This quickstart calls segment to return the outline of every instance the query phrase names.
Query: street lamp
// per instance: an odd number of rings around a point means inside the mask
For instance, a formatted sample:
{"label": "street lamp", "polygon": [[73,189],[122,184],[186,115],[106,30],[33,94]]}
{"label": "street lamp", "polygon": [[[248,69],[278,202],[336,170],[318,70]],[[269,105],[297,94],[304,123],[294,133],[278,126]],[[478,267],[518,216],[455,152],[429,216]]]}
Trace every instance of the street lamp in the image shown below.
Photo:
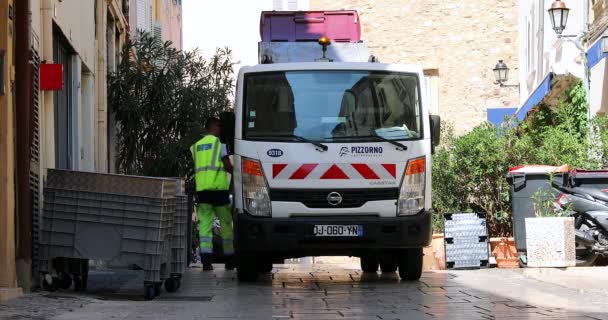
{"label": "street lamp", "polygon": [[560,0],[555,0],[550,9],[548,9],[549,14],[552,25],[555,32],[559,38],[566,27],[568,19],[569,11],[570,10],[565,3]]}
{"label": "street lamp", "polygon": [[608,36],[603,36],[600,41],[601,41],[601,51],[603,54],[607,54],[608,52]]}
{"label": "street lamp", "polygon": [[503,60],[499,60],[499,62],[498,62],[493,70],[496,80],[496,82],[500,84],[501,87],[519,87],[519,85],[507,85],[504,83],[508,81],[509,71],[510,70]]}

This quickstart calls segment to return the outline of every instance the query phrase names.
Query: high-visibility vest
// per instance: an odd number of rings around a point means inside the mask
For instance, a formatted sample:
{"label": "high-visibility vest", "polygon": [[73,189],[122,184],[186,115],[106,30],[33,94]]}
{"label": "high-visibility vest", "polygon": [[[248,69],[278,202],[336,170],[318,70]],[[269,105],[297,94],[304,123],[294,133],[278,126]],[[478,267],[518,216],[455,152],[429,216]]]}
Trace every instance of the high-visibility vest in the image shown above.
{"label": "high-visibility vest", "polygon": [[190,147],[190,150],[192,154],[195,166],[195,177],[196,191],[222,191],[229,190],[229,183],[228,176],[223,164],[221,157],[221,144],[220,139],[212,135],[207,135]]}

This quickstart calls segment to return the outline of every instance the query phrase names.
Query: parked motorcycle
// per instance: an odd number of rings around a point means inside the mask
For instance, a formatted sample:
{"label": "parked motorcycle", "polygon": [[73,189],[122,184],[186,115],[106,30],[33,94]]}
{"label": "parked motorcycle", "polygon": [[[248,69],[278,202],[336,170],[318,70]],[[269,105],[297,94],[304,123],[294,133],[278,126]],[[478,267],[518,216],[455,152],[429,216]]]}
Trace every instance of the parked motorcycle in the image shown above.
{"label": "parked motorcycle", "polygon": [[565,216],[569,216],[575,218],[576,262],[578,266],[592,266],[598,257],[603,256],[608,257],[608,189],[600,189],[577,187],[573,188],[555,185],[552,186],[557,189],[560,193],[556,200],[559,208],[564,211]]}

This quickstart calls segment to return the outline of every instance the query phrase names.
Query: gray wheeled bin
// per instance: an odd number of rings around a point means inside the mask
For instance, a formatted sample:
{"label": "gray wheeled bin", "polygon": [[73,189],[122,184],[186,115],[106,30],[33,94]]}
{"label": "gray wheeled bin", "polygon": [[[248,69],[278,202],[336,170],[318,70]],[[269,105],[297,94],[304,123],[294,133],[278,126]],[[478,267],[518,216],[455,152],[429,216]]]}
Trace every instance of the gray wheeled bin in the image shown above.
{"label": "gray wheeled bin", "polygon": [[[526,249],[526,238],[525,219],[531,217],[535,217],[534,208],[534,196],[538,191],[542,201],[550,197],[557,197],[557,192],[551,186],[552,183],[566,184],[567,173],[563,171],[564,167],[544,166],[521,166],[512,168],[507,175],[507,180],[510,186],[510,191],[512,202],[512,210],[513,232],[515,243],[520,259],[522,265],[527,264]],[[552,174],[553,176],[553,181],[549,181]]]}
{"label": "gray wheeled bin", "polygon": [[49,170],[44,191],[44,209],[42,222],[40,268],[43,288],[53,290],[59,287],[68,289],[73,281],[75,290],[85,290],[88,273],[88,259],[108,261],[113,265],[122,266],[136,265],[144,271],[144,294],[147,299],[151,299],[160,294],[160,285],[170,275],[173,220],[175,209],[175,180],[80,172],[61,170]]}

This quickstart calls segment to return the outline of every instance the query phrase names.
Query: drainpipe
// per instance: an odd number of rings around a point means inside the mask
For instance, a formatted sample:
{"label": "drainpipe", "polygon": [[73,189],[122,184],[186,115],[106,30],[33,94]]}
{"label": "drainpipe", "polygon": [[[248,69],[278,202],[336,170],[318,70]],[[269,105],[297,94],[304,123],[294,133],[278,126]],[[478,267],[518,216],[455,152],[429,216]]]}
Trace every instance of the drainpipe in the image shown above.
{"label": "drainpipe", "polygon": [[30,1],[15,1],[15,32],[16,36],[15,55],[19,59],[15,59],[16,90],[15,99],[16,103],[17,165],[17,215],[18,225],[16,254],[19,285],[29,292],[31,275],[32,245],[32,197],[29,182],[31,153],[30,149],[31,143],[31,134],[32,92],[33,70],[28,60],[31,54],[30,45]]}
{"label": "drainpipe", "polygon": [[[591,107],[590,102],[591,98],[590,91],[590,72],[589,65],[587,59],[587,52],[586,48],[580,47],[583,56],[584,72],[583,81],[588,105],[587,112],[587,119],[588,127],[591,131],[592,128],[591,123],[592,114],[591,116]],[[583,34],[588,36],[589,32],[589,0],[583,0]],[[587,41],[584,38],[580,40]]]}

